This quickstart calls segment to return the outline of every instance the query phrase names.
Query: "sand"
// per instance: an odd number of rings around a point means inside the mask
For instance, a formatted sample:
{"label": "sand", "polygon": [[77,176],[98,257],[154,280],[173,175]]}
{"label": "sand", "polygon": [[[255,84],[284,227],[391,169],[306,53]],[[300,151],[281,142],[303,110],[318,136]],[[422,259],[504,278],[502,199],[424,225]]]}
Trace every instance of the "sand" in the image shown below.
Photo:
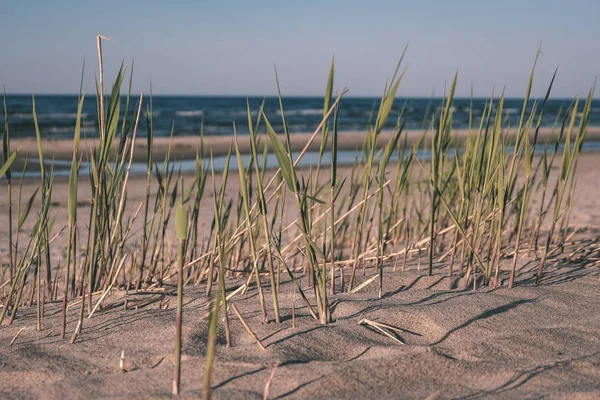
{"label": "sand", "polygon": [[[291,327],[292,289],[285,279],[280,290],[281,324],[261,324],[255,291],[233,298],[245,319],[267,348],[263,352],[231,313],[233,347],[224,348],[224,332],[220,328],[213,382],[216,399],[260,399],[272,373],[269,398],[338,398],[423,399],[435,394],[442,399],[469,398],[519,398],[600,399],[600,263],[600,227],[600,187],[597,176],[600,154],[584,153],[579,160],[577,193],[570,223],[577,231],[561,258],[551,260],[541,285],[535,286],[532,279],[537,264],[522,259],[515,289],[481,287],[475,292],[456,278],[446,277],[445,263],[437,265],[431,278],[415,259],[402,271],[385,266],[384,298],[378,300],[376,284],[354,294],[337,294],[331,298],[335,322],[324,327],[312,318],[302,300],[296,296],[296,327]],[[166,285],[164,293],[111,293],[102,311],[84,321],[83,331],[74,345],[60,339],[60,303],[46,303],[42,331],[36,331],[35,308],[22,308],[13,325],[0,327],[0,399],[167,398],[171,396],[175,323],[175,287]],[[208,308],[203,286],[185,288],[182,398],[197,398],[201,395],[208,321],[202,319]],[[54,194],[55,231],[66,222],[66,179],[56,179]],[[362,318],[403,328],[402,344],[358,323]],[[146,177],[131,177],[129,209],[135,208],[144,195]],[[70,307],[67,332],[75,330],[78,307]],[[0,200],[0,226],[6,226],[7,203],[4,194]],[[81,210],[85,209],[90,187],[80,186]],[[38,182],[26,181],[23,193],[32,193]],[[120,352],[125,351],[125,372],[119,369]],[[227,282],[231,291],[242,283],[233,279]],[[10,342],[21,328],[25,328],[11,347]],[[0,243],[6,243],[6,231],[1,229]],[[234,195],[236,185],[234,176],[229,186]],[[6,257],[6,246],[1,246],[0,257]],[[203,202],[208,214],[213,205]],[[65,238],[64,234],[58,238],[57,249]],[[369,269],[362,281],[375,273]],[[128,310],[122,309],[127,297]],[[310,289],[308,297],[315,304]]]}
{"label": "sand", "polygon": [[[73,149],[72,141],[64,139],[44,140],[43,149],[46,158],[71,162]],[[172,153],[178,159],[194,159],[201,143],[199,137],[184,136],[186,137],[173,137],[171,145]],[[212,152],[213,156],[226,155],[232,143],[232,136],[206,136],[203,141],[207,153]],[[361,148],[365,136],[365,132],[342,132],[339,137],[338,150],[353,150]],[[19,157],[28,156],[35,159],[38,155],[37,142],[34,138],[15,139],[11,140],[12,150],[19,149]],[[158,160],[163,160],[171,141],[168,137],[154,138],[153,145],[154,158]],[[289,137],[293,151],[301,151],[314,133],[295,133]],[[136,147],[133,158],[134,162],[145,162],[147,155],[147,142],[145,137],[136,139]],[[554,131],[550,128],[540,128],[538,139],[539,143],[543,143],[548,139],[554,138],[558,130]],[[424,131],[408,130],[403,133],[408,145],[417,141]],[[239,147],[242,154],[250,154],[249,136],[245,135],[238,138]],[[588,127],[586,141],[600,141],[600,127]],[[453,133],[453,139],[458,142],[465,139],[469,132],[465,129],[455,129]],[[378,138],[378,146],[382,146],[389,141],[392,131],[383,131]],[[81,149],[93,149],[96,145],[96,139],[83,139],[81,143]],[[320,140],[314,140],[308,150],[319,151]],[[423,145],[430,146],[431,140],[431,131],[428,131]],[[508,136],[515,136],[515,129],[505,131]],[[532,130],[531,134],[532,138],[534,134]]]}
{"label": "sand", "polygon": [[[297,301],[296,328],[291,328],[291,296],[285,294],[280,298],[283,320],[281,325],[260,323],[254,295],[239,297],[236,303],[247,322],[262,340],[266,350],[262,351],[244,330],[236,318],[232,317],[233,347],[224,348],[224,333],[220,331],[214,378],[215,398],[242,399],[262,398],[265,385],[277,365],[269,398],[408,398],[423,399],[437,391],[442,399],[465,398],[598,398],[600,394],[600,309],[598,268],[588,268],[577,262],[549,270],[545,282],[539,286],[523,285],[513,289],[462,289],[460,283],[441,274],[431,277],[414,270],[388,275],[384,299],[376,300],[376,288],[355,294],[339,294],[333,301],[336,322],[321,327]],[[111,297],[104,311],[85,321],[83,332],[75,346],[58,337],[60,313],[59,304],[48,304],[42,332],[35,331],[35,308],[26,309],[13,325],[0,328],[0,397],[6,399],[51,398],[169,398],[173,370],[174,288],[168,287],[164,295],[129,295],[129,310],[122,311],[123,299],[118,293]],[[203,318],[207,302],[204,293],[197,288],[188,288],[185,302],[182,398],[196,398],[201,394],[207,326]],[[358,323],[363,317],[407,330],[402,336],[406,344],[402,345]],[[76,310],[71,310],[68,329],[75,329]],[[21,327],[26,327],[12,347],[7,344]],[[118,370],[121,351],[125,351],[125,372]],[[282,293],[290,293],[289,283],[282,286]]]}

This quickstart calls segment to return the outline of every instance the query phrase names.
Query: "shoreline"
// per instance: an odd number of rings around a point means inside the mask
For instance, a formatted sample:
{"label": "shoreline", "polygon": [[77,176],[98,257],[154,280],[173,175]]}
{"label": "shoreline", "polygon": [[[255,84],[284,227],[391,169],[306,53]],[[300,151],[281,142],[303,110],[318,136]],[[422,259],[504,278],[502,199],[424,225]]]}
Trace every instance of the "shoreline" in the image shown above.
{"label": "shoreline", "polygon": [[[194,160],[200,147],[200,136],[181,136],[172,138],[171,153],[171,160]],[[42,146],[46,159],[51,159],[63,161],[71,161],[73,152],[72,139],[44,139]],[[232,135],[226,136],[204,136],[203,141],[206,153],[215,156],[225,156],[234,140]],[[27,156],[31,159],[37,159],[38,154],[36,138],[19,138],[11,140],[11,151],[18,151],[18,158],[23,158]],[[338,141],[338,151],[356,150],[361,148],[365,136],[364,132],[339,132]],[[167,137],[154,138],[153,145],[153,156],[155,160],[163,160],[167,153],[171,139]],[[297,133],[290,135],[292,151],[301,151],[309,141],[313,133]],[[147,143],[145,137],[137,137],[133,158],[133,162],[145,162],[147,155]],[[406,140],[407,146],[411,146],[419,140],[424,131],[420,130],[408,130],[403,132],[400,140]],[[600,126],[588,127],[585,142],[600,142]],[[539,129],[538,144],[556,137],[552,128],[545,127]],[[240,152],[247,155],[250,151],[249,135],[239,135],[238,142]],[[469,129],[457,129],[452,132],[453,139],[459,144],[468,138]],[[81,155],[86,148],[90,152],[96,145],[97,139],[81,139],[80,150]],[[383,131],[378,138],[377,146],[381,147],[387,143],[393,131]],[[320,131],[308,148],[309,151],[318,151],[320,146]],[[432,131],[428,129],[422,147],[430,147]],[[507,138],[514,138],[516,134],[516,129],[505,130]],[[266,137],[262,134],[258,136],[263,139]],[[329,143],[325,149],[331,149]],[[477,131],[471,130],[472,134]]]}

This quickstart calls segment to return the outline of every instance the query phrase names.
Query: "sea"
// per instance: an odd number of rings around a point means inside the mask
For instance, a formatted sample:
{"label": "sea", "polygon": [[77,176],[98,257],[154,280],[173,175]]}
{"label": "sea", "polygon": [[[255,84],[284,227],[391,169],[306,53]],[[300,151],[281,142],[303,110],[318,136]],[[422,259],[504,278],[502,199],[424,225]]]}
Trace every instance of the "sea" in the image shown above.
{"label": "sea", "polygon": [[[152,116],[155,137],[200,135],[201,131],[206,135],[231,135],[235,127],[238,134],[248,134],[247,103],[255,122],[262,103],[265,114],[277,133],[283,133],[283,124],[278,97],[173,96],[153,95],[152,100]],[[78,95],[35,95],[36,112],[42,138],[69,139],[73,136],[78,100]],[[290,134],[312,132],[323,119],[323,97],[283,97],[283,105],[285,120]],[[443,103],[443,98],[397,98],[385,129],[394,128],[401,113],[406,120],[406,129],[422,129],[431,124]],[[341,101],[338,117],[338,129],[340,133],[364,131],[370,122],[374,121],[380,102],[380,98],[364,97],[344,97]],[[35,137],[31,95],[8,95],[6,99],[7,115],[11,137]],[[453,128],[468,128],[471,119],[472,126],[478,127],[488,99],[484,98],[456,98],[453,103]],[[86,95],[82,115],[82,137],[98,137],[98,109],[95,95]],[[541,122],[542,126],[551,126],[562,119],[565,113],[573,104],[573,99],[548,99]],[[505,126],[517,127],[524,99],[511,98],[504,101],[504,112]],[[138,136],[147,136],[147,112],[150,108],[150,99],[146,98],[143,105],[144,115],[140,120]],[[589,126],[600,126],[600,99],[593,100]],[[137,99],[132,97],[129,104],[128,122],[132,119]],[[526,108],[530,111],[536,100],[531,98]],[[4,113],[0,110],[0,127],[4,126]],[[125,110],[125,96],[121,97],[121,110]],[[579,106],[579,115],[583,109],[583,100]],[[542,99],[537,99],[537,106],[541,104]]]}

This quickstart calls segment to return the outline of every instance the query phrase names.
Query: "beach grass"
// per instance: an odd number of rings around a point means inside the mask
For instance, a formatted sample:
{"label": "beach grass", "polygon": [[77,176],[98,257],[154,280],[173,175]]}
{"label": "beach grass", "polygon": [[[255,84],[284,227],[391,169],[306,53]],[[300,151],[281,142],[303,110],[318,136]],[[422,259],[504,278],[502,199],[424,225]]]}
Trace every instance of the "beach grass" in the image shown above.
{"label": "beach grass", "polygon": [[[102,302],[111,290],[141,291],[175,285],[177,294],[173,395],[181,393],[184,291],[186,285],[204,286],[209,302],[203,397],[211,397],[211,373],[216,354],[218,325],[224,325],[226,347],[232,346],[229,317],[230,309],[259,346],[264,347],[235,306],[237,296],[256,291],[256,307],[263,322],[295,326],[295,295],[297,291],[317,324],[336,323],[331,299],[341,292],[356,293],[377,281],[379,298],[395,288],[387,285],[386,275],[401,273],[409,260],[421,263],[421,253],[427,253],[427,273],[460,277],[464,287],[481,284],[496,287],[521,285],[518,266],[523,258],[539,263],[535,283],[542,282],[545,264],[561,251],[569,235],[569,215],[574,202],[576,164],[586,137],[594,87],[589,92],[581,113],[578,98],[553,126],[554,136],[541,147],[537,137],[556,72],[543,99],[530,101],[537,59],[536,55],[515,135],[505,121],[504,94],[489,97],[479,126],[469,126],[467,139],[458,141],[453,130],[453,102],[459,74],[455,74],[441,108],[430,109],[424,117],[421,138],[408,147],[405,137],[406,113],[393,107],[405,72],[401,68],[404,52],[390,80],[386,83],[353,165],[345,169],[338,167],[338,113],[347,90],[334,94],[335,67],[332,60],[325,89],[322,119],[299,154],[294,154],[285,114],[285,101],[276,75],[283,132],[276,132],[263,110],[247,107],[250,154],[241,153],[235,124],[225,165],[219,177],[211,154],[204,146],[200,127],[194,174],[182,174],[175,162],[178,150],[169,148],[160,166],[153,153],[153,115],[151,94],[144,112],[142,93],[130,111],[132,66],[124,110],[120,107],[126,66],[121,65],[109,95],[104,94],[102,37],[98,37],[99,79],[97,94],[99,135],[95,149],[80,149],[82,105],[88,100],[80,90],[67,195],[68,222],[58,234],[67,236],[64,260],[51,257],[53,218],[52,214],[53,166],[45,157],[33,97],[32,104],[40,170],[39,188],[24,202],[19,191],[16,225],[13,220],[13,184],[18,176],[11,167],[20,150],[11,150],[8,111],[4,100],[3,161],[0,171],[7,188],[9,227],[8,274],[2,270],[0,285],[8,290],[2,298],[1,323],[12,324],[23,303],[36,304],[38,330],[44,318],[43,304],[62,295],[61,338],[66,338],[68,307],[79,305],[78,323],[70,338],[73,344],[84,329],[86,311],[89,318],[102,310]],[[147,124],[146,187],[142,202],[128,215],[128,183],[140,118]],[[92,195],[89,210],[77,209],[82,159],[89,167],[87,173]],[[282,278],[293,282],[294,300],[290,311],[279,303]],[[318,142],[318,160],[312,169],[297,167],[313,140]],[[378,140],[389,118],[398,121],[388,141],[381,147]],[[28,219],[34,219],[25,247],[19,247],[19,235]],[[266,152],[274,153],[279,167],[274,171],[266,171]],[[326,148],[331,149],[330,174],[321,173]],[[212,201],[212,216],[199,215],[202,202]],[[231,189],[230,164],[237,166],[237,187]],[[232,289],[227,282],[242,278],[244,283]],[[212,221],[207,229],[198,229],[202,218]],[[133,227],[139,217],[140,228],[135,235]]]}

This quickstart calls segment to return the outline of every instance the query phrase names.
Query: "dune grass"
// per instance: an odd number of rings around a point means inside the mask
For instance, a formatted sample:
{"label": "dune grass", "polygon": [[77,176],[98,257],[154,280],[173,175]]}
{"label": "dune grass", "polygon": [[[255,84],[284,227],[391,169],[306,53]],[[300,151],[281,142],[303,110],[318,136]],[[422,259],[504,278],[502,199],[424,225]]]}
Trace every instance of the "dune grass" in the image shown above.
{"label": "dune grass", "polygon": [[[468,137],[463,143],[453,136],[452,119],[457,73],[440,109],[430,109],[424,117],[422,138],[408,148],[405,139],[406,114],[394,104],[404,73],[400,63],[385,87],[373,121],[366,127],[364,143],[353,166],[343,170],[337,165],[338,141],[337,117],[346,89],[334,96],[334,64],[332,60],[325,90],[322,121],[301,153],[294,159],[285,117],[285,99],[279,94],[283,132],[276,132],[261,108],[247,111],[251,154],[241,154],[235,134],[218,187],[212,156],[205,150],[200,133],[195,173],[185,180],[172,161],[177,156],[169,150],[161,166],[154,157],[152,95],[143,113],[141,95],[135,108],[130,109],[132,67],[124,110],[120,104],[125,68],[122,64],[109,96],[104,95],[101,36],[98,40],[100,71],[97,93],[99,137],[95,150],[80,151],[82,105],[86,100],[82,89],[78,103],[68,195],[68,222],[62,234],[68,235],[65,260],[51,259],[53,168],[44,157],[34,98],[32,103],[40,166],[40,186],[26,202],[19,193],[15,227],[12,186],[15,178],[10,166],[19,153],[11,150],[8,111],[4,100],[3,161],[0,172],[5,178],[9,210],[7,275],[3,267],[0,284],[6,288],[0,320],[11,325],[23,303],[37,304],[37,325],[41,327],[44,301],[55,301],[62,293],[62,339],[67,335],[67,307],[79,304],[79,320],[70,340],[74,344],[84,328],[85,312],[92,317],[109,291],[116,287],[127,290],[143,290],[177,284],[177,311],[173,394],[180,393],[184,286],[203,285],[210,303],[203,398],[211,396],[211,371],[217,344],[217,324],[224,323],[227,347],[231,345],[228,314],[231,309],[252,337],[262,346],[235,306],[236,295],[255,290],[263,323],[295,324],[295,315],[284,323],[279,301],[281,279],[288,277],[315,320],[324,325],[336,321],[330,305],[331,296],[344,291],[354,293],[377,281],[379,298],[394,287],[386,287],[386,274],[396,273],[397,264],[421,260],[422,251],[427,253],[427,274],[442,273],[463,278],[463,285],[477,287],[478,281],[496,287],[517,285],[519,259],[538,261],[537,283],[543,279],[544,266],[552,255],[560,252],[568,236],[578,157],[585,139],[594,88],[589,92],[581,113],[577,98],[554,127],[555,136],[536,155],[541,118],[552,88],[553,76],[544,99],[529,101],[537,55],[514,137],[509,135],[503,107],[504,95],[490,97],[478,127],[471,120]],[[126,214],[127,186],[140,116],[147,126],[147,184],[144,200],[132,215]],[[92,197],[88,215],[76,207],[81,160],[87,161]],[[298,163],[314,140],[319,140],[319,159],[314,169],[298,169]],[[201,202],[212,201],[213,214],[210,230],[198,231]],[[237,162],[239,196],[228,196],[229,166],[233,151]],[[377,142],[389,117],[398,120],[389,141],[381,148]],[[25,248],[19,248],[18,235],[29,218],[35,219]],[[267,145],[278,159],[277,171],[265,171]],[[228,294],[226,283],[228,277],[244,277],[244,284]],[[323,156],[328,146],[331,150],[330,175],[321,174]],[[138,216],[142,221],[141,237],[133,235],[131,229]],[[204,199],[206,182],[212,182],[212,199]],[[36,193],[40,192],[41,202],[31,214]],[[52,262],[59,262],[58,276],[52,277]],[[172,256],[172,238],[177,238],[177,257]],[[560,164],[558,174],[551,173],[556,162]],[[93,297],[104,293],[94,308]],[[84,230],[76,221],[87,218]],[[297,208],[286,209],[287,200]]]}

